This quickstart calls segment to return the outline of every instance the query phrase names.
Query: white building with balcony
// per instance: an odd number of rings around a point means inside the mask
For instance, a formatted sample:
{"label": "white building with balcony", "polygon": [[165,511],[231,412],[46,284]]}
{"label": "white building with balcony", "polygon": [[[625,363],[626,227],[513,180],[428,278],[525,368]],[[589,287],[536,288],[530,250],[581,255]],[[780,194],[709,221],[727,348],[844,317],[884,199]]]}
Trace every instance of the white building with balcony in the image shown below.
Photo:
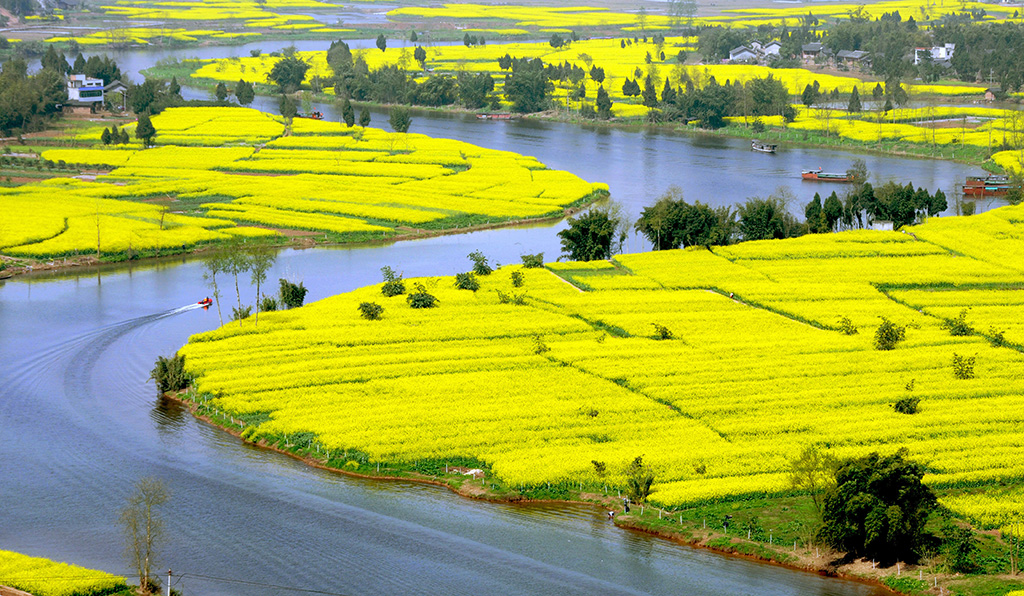
{"label": "white building with balcony", "polygon": [[104,100],[104,81],[101,79],[91,78],[81,74],[68,75],[67,82],[67,88],[69,103],[73,105],[91,104],[96,103],[102,104]]}

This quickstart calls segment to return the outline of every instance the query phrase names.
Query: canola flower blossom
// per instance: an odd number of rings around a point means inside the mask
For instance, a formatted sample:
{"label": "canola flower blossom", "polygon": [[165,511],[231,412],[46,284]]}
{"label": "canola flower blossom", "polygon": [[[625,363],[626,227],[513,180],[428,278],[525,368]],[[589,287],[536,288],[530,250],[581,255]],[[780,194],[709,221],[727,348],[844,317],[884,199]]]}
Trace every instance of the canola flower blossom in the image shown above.
{"label": "canola flower blossom", "polygon": [[[244,322],[194,336],[182,349],[197,398],[233,417],[251,420],[242,435],[252,440],[309,435],[323,454],[361,453],[371,463],[476,458],[509,487],[536,487],[548,482],[624,485],[626,465],[640,453],[656,472],[651,501],[667,508],[789,492],[789,462],[812,443],[841,458],[908,448],[913,458],[929,464],[925,482],[938,489],[1007,484],[1005,496],[949,498],[948,506],[988,527],[999,526],[999,510],[1021,502],[1024,453],[1020,440],[1024,324],[1018,322],[1024,284],[1024,205],[967,217],[936,218],[902,232],[857,231],[727,246],[624,255],[596,263],[550,263],[544,270],[509,266],[481,278],[478,292],[457,290],[450,276],[407,280],[407,284],[422,284],[441,301],[436,309],[411,309],[403,296],[384,298],[378,285],[335,296],[296,310],[265,314],[258,328]],[[905,341],[893,351],[874,350],[873,336],[882,316],[908,327]],[[955,338],[942,325],[971,304],[967,320],[981,333]],[[977,355],[976,377],[959,380],[950,365],[953,353]],[[898,414],[891,405],[910,392],[922,400],[919,414]],[[356,306],[373,301],[384,307],[382,320],[365,321]],[[503,303],[500,296],[525,292],[524,305]],[[511,270],[524,275],[522,287],[512,287]],[[989,327],[1001,330],[1002,345],[988,337]],[[599,476],[592,462],[606,462],[608,472]],[[860,332],[847,335],[842,318]]]}
{"label": "canola flower blossom", "polygon": [[[8,216],[0,220],[0,250],[8,255],[38,258],[86,254],[106,255],[148,251],[180,252],[194,246],[232,239],[277,236],[277,230],[306,230],[331,234],[338,242],[395,236],[398,226],[441,229],[484,223],[559,216],[567,207],[607,192],[607,185],[589,183],[567,172],[551,170],[532,157],[481,148],[463,142],[297,118],[286,137],[283,119],[248,108],[171,108],[152,118],[158,133],[155,147],[128,146],[52,149],[42,152],[43,159],[105,166],[113,170],[93,182],[60,178],[0,190],[0,205]],[[81,141],[96,141],[103,130],[98,127],[81,133]]]}
{"label": "canola flower blossom", "polygon": [[80,594],[104,594],[128,588],[125,578],[104,572],[8,551],[0,550],[0,584],[28,592],[36,596],[72,596]]}

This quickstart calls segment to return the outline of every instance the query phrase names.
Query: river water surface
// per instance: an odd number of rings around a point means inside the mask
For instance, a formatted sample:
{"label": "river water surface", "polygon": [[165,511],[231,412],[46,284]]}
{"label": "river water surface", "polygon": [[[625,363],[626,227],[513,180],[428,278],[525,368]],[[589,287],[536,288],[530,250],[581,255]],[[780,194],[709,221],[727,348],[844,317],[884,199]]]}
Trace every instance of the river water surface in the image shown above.
{"label": "river water surface", "polygon": [[[336,594],[618,594],[867,596],[888,593],[876,588],[726,557],[615,528],[600,509],[579,506],[505,505],[470,501],[437,487],[353,479],[310,468],[286,456],[257,449],[195,420],[179,406],[158,399],[148,374],[157,355],[170,355],[194,333],[217,327],[216,312],[184,308],[208,294],[199,262],[182,259],[52,275],[33,275],[0,283],[0,547],[126,574],[116,518],[134,482],[147,475],[161,478],[174,494],[166,510],[169,544],[159,565],[176,570],[175,586],[192,595],[285,595],[290,587]],[[724,206],[785,186],[803,203],[815,191],[832,189],[799,181],[799,169],[813,166],[844,170],[856,156],[833,150],[786,148],[777,156],[752,154],[741,140],[677,135],[665,132],[591,128],[535,121],[481,122],[471,117],[417,114],[411,130],[538,156],[545,163],[609,185],[614,198],[634,217],[669,185],[679,185],[687,198]],[[379,281],[379,267],[389,264],[409,276],[449,274],[469,268],[468,253],[479,248],[496,263],[517,262],[523,253],[545,252],[550,261],[559,253],[556,232],[564,223],[524,228],[494,230],[382,246],[282,251],[269,277],[301,280],[310,290],[308,302]],[[864,156],[877,180],[894,179],[946,191],[974,169],[944,162]],[[626,249],[645,250],[646,245],[634,236]]]}

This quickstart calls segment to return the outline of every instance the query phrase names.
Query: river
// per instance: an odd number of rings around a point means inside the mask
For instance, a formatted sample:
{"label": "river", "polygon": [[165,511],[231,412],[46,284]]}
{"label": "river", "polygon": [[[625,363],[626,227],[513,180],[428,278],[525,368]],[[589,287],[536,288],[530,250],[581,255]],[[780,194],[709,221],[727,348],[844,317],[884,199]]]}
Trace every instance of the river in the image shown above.
{"label": "river", "polygon": [[[166,510],[169,544],[159,565],[175,569],[174,585],[189,594],[225,596],[284,594],[292,587],[334,594],[616,594],[872,596],[888,593],[880,589],[719,555],[613,527],[600,509],[579,506],[509,505],[471,501],[437,487],[353,479],[313,469],[286,456],[257,449],[196,420],[177,405],[160,400],[147,376],[157,355],[171,355],[192,334],[217,327],[216,313],[184,308],[207,294],[198,260],[178,259],[46,275],[31,275],[0,283],[0,547],[127,574],[116,519],[133,483],[145,475],[161,478],[173,493]],[[795,174],[805,166],[845,169],[855,156],[835,150],[788,148],[776,156],[753,154],[741,140],[680,135],[659,131],[594,128],[538,121],[480,122],[470,117],[417,113],[411,130],[529,154],[593,181],[608,181],[614,197],[632,217],[673,183],[690,199],[723,206],[785,185],[803,202],[813,190],[831,190],[800,181]],[[310,301],[379,281],[379,267],[389,264],[409,276],[452,273],[469,269],[468,253],[478,248],[498,263],[516,262],[523,253],[545,252],[550,261],[558,254],[557,225],[485,231],[381,246],[281,251],[269,277],[304,281]],[[973,169],[958,164],[864,155],[873,175],[948,190]],[[643,250],[646,246],[633,237],[626,249]]]}

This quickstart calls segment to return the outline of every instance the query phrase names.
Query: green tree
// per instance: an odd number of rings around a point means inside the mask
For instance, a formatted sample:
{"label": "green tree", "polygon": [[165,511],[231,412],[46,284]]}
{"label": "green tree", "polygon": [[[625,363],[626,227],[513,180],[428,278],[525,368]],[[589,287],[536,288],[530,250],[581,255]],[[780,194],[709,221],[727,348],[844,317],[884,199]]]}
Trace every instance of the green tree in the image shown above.
{"label": "green tree", "polygon": [[826,492],[823,503],[823,525],[819,534],[822,539],[833,547],[859,557],[870,557],[887,563],[902,560],[916,560],[929,513],[938,503],[933,491],[921,482],[924,472],[924,467],[906,459],[907,451],[902,449],[895,454],[884,456],[875,453],[841,463],[835,471],[835,485]]}
{"label": "green tree", "polygon": [[861,112],[862,108],[859,96],[859,92],[856,86],[854,86],[851,94],[847,109],[852,113]]}
{"label": "green tree", "polygon": [[290,97],[286,95],[282,95],[279,104],[279,110],[282,116],[288,119],[294,118],[298,113],[298,108],[294,100]]}
{"label": "green tree", "polygon": [[793,488],[806,492],[810,495],[816,512],[821,515],[823,493],[833,487],[837,463],[834,457],[826,453],[821,452],[817,447],[812,445],[805,448],[798,457],[790,462],[789,480]]}
{"label": "green tree", "polygon": [[359,124],[362,127],[368,127],[371,121],[371,116],[368,108],[363,108],[360,113]]}
{"label": "green tree", "polygon": [[616,205],[611,204],[600,207],[592,207],[583,213],[567,220],[568,228],[558,232],[563,253],[572,261],[586,261],[608,259],[620,250],[626,236],[625,221]]}
{"label": "green tree", "polygon": [[213,298],[216,303],[220,326],[223,326],[223,320],[221,308],[219,301],[220,295],[216,275],[225,271],[226,263],[226,258],[224,254],[214,254],[204,259],[203,264],[204,270],[203,277],[207,284],[213,291]]}
{"label": "green tree", "polygon": [[105,128],[101,134],[101,140],[102,144],[107,145],[111,144],[111,133],[109,129]]}
{"label": "green tree", "polygon": [[269,252],[260,250],[252,251],[248,256],[249,264],[249,270],[251,277],[251,282],[255,285],[256,297],[256,309],[255,326],[258,326],[258,321],[260,310],[261,285],[266,281],[268,271],[273,265],[276,259],[275,255]]}
{"label": "green tree", "polygon": [[182,390],[186,388],[190,380],[188,374],[185,372],[183,355],[174,355],[170,359],[159,355],[155,366],[151,373],[149,378],[155,381],[158,393],[162,395],[168,392]]}
{"label": "green tree", "polygon": [[565,43],[565,41],[560,34],[556,32],[552,34],[551,38],[549,40],[549,45],[553,48],[558,48],[562,47]]}
{"label": "green tree", "polygon": [[346,97],[342,103],[342,118],[347,127],[352,128],[355,123],[355,113],[352,105],[349,99]]}
{"label": "green tree", "polygon": [[595,103],[598,118],[604,120],[611,118],[612,114],[612,102],[608,93],[604,88],[602,84],[598,89],[597,92]]}
{"label": "green tree", "polygon": [[626,471],[627,489],[627,493],[633,503],[641,503],[645,502],[650,493],[655,476],[651,467],[643,462],[642,456],[638,456],[628,465]]}
{"label": "green tree", "polygon": [[288,308],[297,308],[302,306],[306,295],[308,291],[300,281],[297,285],[284,279],[279,279],[280,293],[282,303]]}
{"label": "green tree", "polygon": [[819,223],[822,217],[822,202],[819,193],[815,193],[813,199],[805,207],[805,220],[811,233],[820,233],[826,231]]}
{"label": "green tree", "polygon": [[236,97],[241,105],[246,106],[250,105],[253,101],[255,97],[255,91],[252,84],[240,79],[236,85],[234,91]]}
{"label": "green tree", "polygon": [[394,131],[400,133],[407,133],[411,125],[412,121],[408,108],[401,106],[396,106],[391,108],[389,118],[389,123]]}
{"label": "green tree", "polygon": [[282,94],[293,93],[299,89],[310,66],[303,60],[293,55],[284,57],[278,60],[274,65],[267,77],[268,81],[277,84]]}
{"label": "green tree", "polygon": [[644,86],[641,92],[644,106],[651,108],[657,107],[658,103],[658,97],[656,87],[653,78],[649,75],[647,75],[644,80]]}
{"label": "green tree", "polygon": [[223,82],[219,82],[215,89],[215,96],[217,100],[222,102],[225,101],[228,95],[228,91],[226,86]]}
{"label": "green tree", "polygon": [[378,35],[376,41],[376,45],[382,52],[386,51],[387,45],[387,41],[385,35],[382,33]]}
{"label": "green tree", "polygon": [[176,78],[176,76],[172,76],[172,78],[168,88],[168,93],[172,95],[176,95],[180,97],[180,92],[181,88]]}
{"label": "green tree", "polygon": [[823,213],[826,219],[827,231],[834,231],[843,214],[844,207],[834,190],[825,201],[823,207]]}
{"label": "green tree", "polygon": [[414,59],[421,64],[421,68],[425,67],[425,63],[427,56],[425,49],[420,46],[416,46],[414,53]]}
{"label": "green tree", "polygon": [[125,506],[120,512],[119,520],[124,533],[125,543],[125,559],[138,574],[140,591],[144,594],[151,594],[155,585],[154,571],[157,567],[158,556],[165,540],[165,524],[159,509],[170,499],[170,494],[163,482],[151,477],[138,480]]}
{"label": "green tree", "polygon": [[409,37],[410,42],[414,43],[418,41],[418,35],[416,31],[412,30],[410,34],[410,39]]}
{"label": "green tree", "polygon": [[148,114],[143,113],[139,116],[135,132],[136,138],[142,141],[144,146],[148,147],[152,145],[152,139],[156,136],[157,132],[152,123]]}
{"label": "green tree", "polygon": [[784,201],[774,196],[766,198],[754,197],[749,199],[738,207],[739,222],[738,227],[740,234],[745,241],[749,240],[778,239],[790,237],[797,233],[797,223],[794,217],[790,214]]}
{"label": "green tree", "polygon": [[[656,250],[676,249],[682,247],[727,244],[732,234],[731,218],[698,201],[691,205],[684,200],[681,189],[673,186],[668,189],[653,206],[644,208],[634,228],[648,239],[654,246]],[[723,210],[731,212],[726,206]],[[721,229],[726,226],[730,229]]]}
{"label": "green tree", "polygon": [[520,113],[530,113],[542,111],[548,107],[549,92],[553,89],[553,85],[545,72],[543,62],[539,59],[529,60],[520,60],[513,63],[511,74],[506,76],[504,91],[507,100],[513,104],[513,110]]}

